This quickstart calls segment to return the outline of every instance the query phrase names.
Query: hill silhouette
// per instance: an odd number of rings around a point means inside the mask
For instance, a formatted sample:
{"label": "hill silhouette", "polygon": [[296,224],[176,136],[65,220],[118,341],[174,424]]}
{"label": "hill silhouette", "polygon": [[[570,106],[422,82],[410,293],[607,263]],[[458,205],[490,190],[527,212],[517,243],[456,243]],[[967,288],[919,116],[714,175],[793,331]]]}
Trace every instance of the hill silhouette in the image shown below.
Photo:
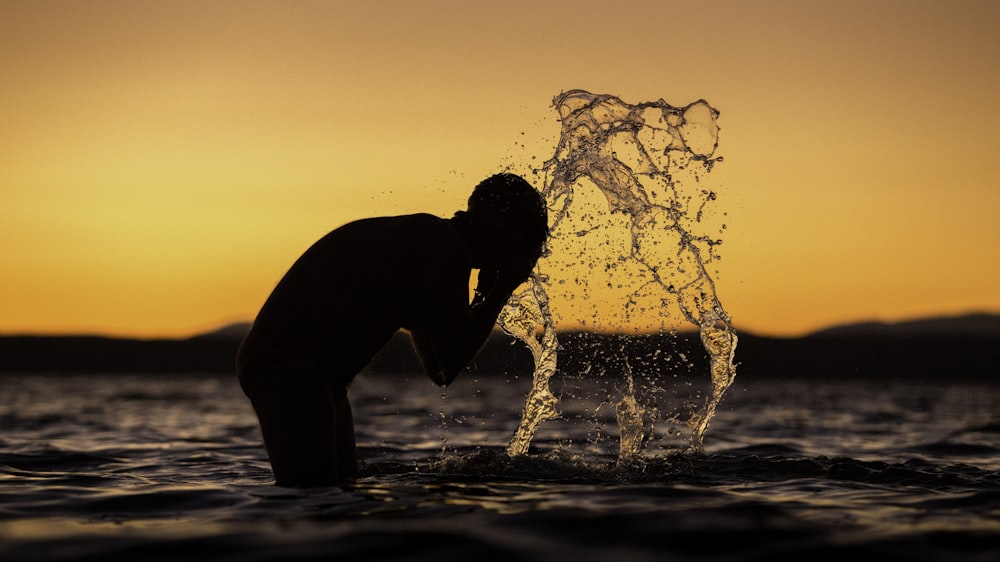
{"label": "hill silhouette", "polygon": [[874,321],[848,324],[826,328],[812,333],[809,337],[849,337],[876,336],[900,338],[923,337],[968,337],[976,339],[989,338],[1000,338],[1000,315],[975,313],[966,315],[926,318],[890,323]]}
{"label": "hill silhouette", "polygon": [[[741,333],[737,350],[738,378],[851,378],[972,379],[995,383],[1000,354],[1000,315],[977,314],[958,317],[933,318],[890,324],[868,322],[832,327],[798,338],[777,338]],[[94,336],[0,336],[0,373],[233,373],[235,353],[250,324],[235,324],[189,338],[140,340]],[[708,361],[695,333],[634,335],[567,332],[560,334],[559,367],[564,375],[584,372],[596,365],[608,367],[596,376],[614,376],[625,356],[634,372],[662,369],[666,357],[673,357],[680,375],[703,376]],[[482,373],[531,373],[530,354],[522,344],[499,332],[494,333],[469,369]],[[406,334],[399,332],[368,365],[369,371],[393,373],[419,373],[421,368]]]}

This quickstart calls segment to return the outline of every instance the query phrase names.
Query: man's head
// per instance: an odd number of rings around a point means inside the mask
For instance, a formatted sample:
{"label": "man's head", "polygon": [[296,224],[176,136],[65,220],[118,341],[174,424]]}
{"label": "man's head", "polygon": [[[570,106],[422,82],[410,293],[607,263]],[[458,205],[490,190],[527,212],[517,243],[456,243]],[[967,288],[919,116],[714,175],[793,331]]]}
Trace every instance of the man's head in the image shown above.
{"label": "man's head", "polygon": [[547,209],[543,198],[529,183],[519,176],[507,172],[491,176],[476,186],[468,201],[468,215],[471,220],[496,227],[500,231],[521,239],[526,243],[540,248],[548,235]]}
{"label": "man's head", "polygon": [[514,174],[504,173],[489,177],[476,186],[468,201],[468,210],[456,212],[454,219],[469,238],[473,267],[507,267],[517,263],[533,263],[539,257],[548,234],[547,211],[543,198],[528,182]]}

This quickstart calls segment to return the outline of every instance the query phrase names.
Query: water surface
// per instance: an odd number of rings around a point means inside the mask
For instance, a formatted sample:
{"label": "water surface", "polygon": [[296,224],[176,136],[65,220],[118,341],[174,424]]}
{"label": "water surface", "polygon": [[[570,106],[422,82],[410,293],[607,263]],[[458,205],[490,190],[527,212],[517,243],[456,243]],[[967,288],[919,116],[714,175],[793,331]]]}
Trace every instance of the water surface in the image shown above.
{"label": "water surface", "polygon": [[762,560],[784,555],[863,554],[890,560],[996,560],[1000,555],[1000,390],[992,384],[737,380],[716,415],[701,455],[684,454],[667,439],[651,443],[643,457],[620,463],[613,408],[581,390],[581,380],[552,385],[560,397],[562,417],[540,426],[528,454],[511,459],[504,451],[516,427],[530,381],[482,374],[462,378],[444,395],[426,379],[368,374],[352,386],[363,477],[352,487],[299,490],[274,488],[253,413],[231,376],[0,375],[0,558],[12,560],[77,560],[138,559],[260,560],[347,556],[354,560],[501,559]]}

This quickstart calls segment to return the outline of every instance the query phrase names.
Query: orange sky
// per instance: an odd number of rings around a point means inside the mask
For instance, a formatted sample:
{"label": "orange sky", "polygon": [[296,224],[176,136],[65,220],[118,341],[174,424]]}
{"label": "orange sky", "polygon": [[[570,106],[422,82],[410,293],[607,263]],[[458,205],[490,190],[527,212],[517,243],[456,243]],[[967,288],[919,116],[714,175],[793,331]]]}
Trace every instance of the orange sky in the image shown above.
{"label": "orange sky", "polygon": [[279,277],[303,250],[323,233],[355,217],[425,211],[447,216],[462,206],[471,186],[490,173],[549,157],[559,129],[550,105],[553,95],[572,88],[615,94],[630,102],[662,98],[677,106],[704,97],[720,110],[722,163],[708,179],[720,195],[716,210],[729,213],[717,288],[737,327],[770,334],[795,334],[838,322],[1000,309],[1000,221],[1000,160],[995,156],[1000,119],[1000,4],[988,1],[742,2],[571,2],[249,1],[135,2],[0,2],[0,264],[0,333],[92,332],[147,336],[185,335],[252,317]]}

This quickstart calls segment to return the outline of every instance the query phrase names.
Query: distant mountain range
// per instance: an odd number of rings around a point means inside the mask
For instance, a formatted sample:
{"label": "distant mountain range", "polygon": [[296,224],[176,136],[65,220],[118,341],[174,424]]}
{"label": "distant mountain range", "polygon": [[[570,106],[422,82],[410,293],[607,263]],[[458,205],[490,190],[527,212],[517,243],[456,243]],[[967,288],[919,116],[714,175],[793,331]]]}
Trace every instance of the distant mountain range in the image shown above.
{"label": "distant mountain range", "polygon": [[984,314],[969,314],[960,316],[927,318],[893,323],[864,322],[835,326],[817,331],[800,338],[777,338],[741,336],[737,357],[743,374],[763,377],[872,378],[935,379],[944,380],[973,379],[1000,385],[1000,315]]}
{"label": "distant mountain range", "polygon": [[[741,333],[737,350],[738,378],[745,380],[760,378],[828,378],[859,377],[870,378],[973,379],[1000,384],[997,374],[1000,357],[1000,315],[972,314],[963,316],[931,318],[895,323],[863,322],[827,328],[799,338],[777,338]],[[0,336],[0,373],[233,373],[235,353],[250,324],[242,322],[189,338],[144,340],[86,336]],[[559,369],[566,373],[582,373],[594,365],[611,366],[600,376],[613,376],[622,357],[630,357],[629,366],[637,372],[663,368],[664,356],[685,357],[682,372],[703,376],[708,361],[696,334],[660,335],[622,335],[567,332],[560,335]],[[470,368],[483,373],[528,373],[531,369],[530,355],[523,345],[498,331],[493,335]],[[399,333],[368,366],[371,371],[412,373],[421,370],[406,334]]]}
{"label": "distant mountain range", "polygon": [[889,337],[945,337],[1000,338],[1000,315],[980,313],[955,316],[927,318],[891,323],[873,321],[848,324],[830,327],[811,333],[810,337],[878,336]]}

